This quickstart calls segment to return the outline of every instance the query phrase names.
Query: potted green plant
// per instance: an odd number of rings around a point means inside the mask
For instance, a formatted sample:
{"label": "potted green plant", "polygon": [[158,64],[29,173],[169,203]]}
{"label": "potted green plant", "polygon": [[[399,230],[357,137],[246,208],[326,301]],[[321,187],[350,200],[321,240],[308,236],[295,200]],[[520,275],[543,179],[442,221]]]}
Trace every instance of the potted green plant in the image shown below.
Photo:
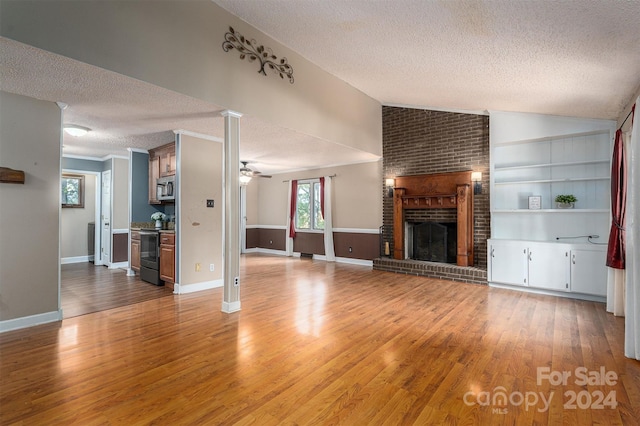
{"label": "potted green plant", "polygon": [[577,199],[574,195],[570,194],[560,194],[555,197],[556,207],[561,209],[574,208],[575,204],[578,200]]}

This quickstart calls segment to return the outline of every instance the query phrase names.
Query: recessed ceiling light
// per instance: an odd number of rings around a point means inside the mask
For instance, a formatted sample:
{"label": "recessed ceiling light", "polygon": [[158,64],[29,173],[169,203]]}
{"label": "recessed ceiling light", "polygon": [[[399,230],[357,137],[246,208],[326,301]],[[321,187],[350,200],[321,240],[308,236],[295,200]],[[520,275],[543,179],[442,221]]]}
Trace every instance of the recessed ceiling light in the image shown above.
{"label": "recessed ceiling light", "polygon": [[80,137],[78,136],[83,136],[92,129],[86,127],[75,125],[65,125],[64,127],[64,131],[73,136]]}

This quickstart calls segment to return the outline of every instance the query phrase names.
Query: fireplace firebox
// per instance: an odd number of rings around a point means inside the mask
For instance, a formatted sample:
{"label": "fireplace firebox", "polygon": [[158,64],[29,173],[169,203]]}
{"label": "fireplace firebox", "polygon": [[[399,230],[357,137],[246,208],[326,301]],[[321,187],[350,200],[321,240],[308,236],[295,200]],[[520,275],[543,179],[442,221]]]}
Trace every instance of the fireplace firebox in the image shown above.
{"label": "fireplace firebox", "polygon": [[416,260],[455,264],[457,259],[456,253],[457,233],[457,227],[456,223],[421,222],[408,224],[407,237],[407,251],[410,259]]}

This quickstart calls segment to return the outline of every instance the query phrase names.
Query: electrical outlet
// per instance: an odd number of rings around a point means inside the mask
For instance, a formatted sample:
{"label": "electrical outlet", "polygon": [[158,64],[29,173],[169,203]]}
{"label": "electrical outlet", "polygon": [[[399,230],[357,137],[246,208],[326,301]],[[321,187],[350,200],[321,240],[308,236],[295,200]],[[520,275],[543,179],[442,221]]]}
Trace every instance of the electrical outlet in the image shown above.
{"label": "electrical outlet", "polygon": [[234,280],[234,286],[237,287],[239,286],[239,277],[235,277]]}
{"label": "electrical outlet", "polygon": [[352,247],[349,247],[348,249],[349,253],[352,253],[353,250]]}
{"label": "electrical outlet", "polygon": [[209,266],[210,273],[211,272],[215,271],[214,270],[214,265],[212,262]]}
{"label": "electrical outlet", "polygon": [[271,246],[273,243],[273,241],[271,240],[269,242]]}
{"label": "electrical outlet", "polygon": [[213,208],[215,204],[214,200],[212,199],[207,199],[206,202],[206,206],[209,208]]}
{"label": "electrical outlet", "polygon": [[201,268],[201,264],[200,263],[196,263],[195,266],[195,271],[198,272],[199,272]]}

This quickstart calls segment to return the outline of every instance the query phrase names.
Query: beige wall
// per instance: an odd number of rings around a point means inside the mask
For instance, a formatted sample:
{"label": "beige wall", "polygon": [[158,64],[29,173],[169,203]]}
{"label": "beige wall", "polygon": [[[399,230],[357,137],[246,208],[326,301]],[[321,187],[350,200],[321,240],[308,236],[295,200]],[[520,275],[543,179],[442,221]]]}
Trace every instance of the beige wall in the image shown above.
{"label": "beige wall", "polygon": [[[189,1],[89,2],[61,0],[57,1],[16,2],[0,2],[0,32],[2,36],[129,76],[219,105],[288,128],[378,155],[382,154],[381,104],[319,68],[289,49],[235,17],[211,1]],[[271,49],[279,58],[286,57],[294,70],[295,83],[291,84],[274,74],[260,75],[256,64],[241,60],[236,50],[224,52],[221,45],[230,26],[248,38],[254,38]],[[187,73],[183,65],[189,64]]]}
{"label": "beige wall", "polygon": [[113,186],[111,191],[112,195],[112,210],[113,214],[112,221],[112,229],[129,229],[129,160],[120,158],[112,158],[112,182]]}
{"label": "beige wall", "polygon": [[[617,123],[617,127],[620,127],[625,119],[626,119],[631,110],[633,105],[640,96],[640,86],[631,99],[629,103],[625,108],[618,118]],[[632,121],[630,116],[625,123],[623,130],[626,131],[630,131],[632,126]],[[639,119],[637,118],[640,117],[640,105],[637,105],[635,111],[635,119]]]}
{"label": "beige wall", "polygon": [[274,175],[272,179],[258,179],[258,224],[270,226],[286,226],[288,185],[284,180],[309,178],[335,174],[333,181],[333,227],[339,228],[378,229],[382,222],[382,161],[366,163],[281,174]]}
{"label": "beige wall", "polygon": [[246,215],[247,219],[246,223],[249,227],[249,225],[259,225],[258,200],[258,195],[259,182],[267,178],[253,178],[245,188],[246,196]]}
{"label": "beige wall", "polygon": [[[222,280],[223,264],[222,249],[223,217],[222,152],[222,144],[215,142],[181,134],[177,148],[179,152],[179,210],[177,219],[179,223],[179,283],[181,287],[199,283]],[[206,199],[214,199],[215,208],[206,208]],[[200,263],[201,269],[196,273],[195,263]],[[209,268],[210,263],[214,263],[214,271],[210,273]]]}
{"label": "beige wall", "polygon": [[[95,222],[95,205],[96,175],[89,174],[85,176],[84,197],[84,208],[65,208],[61,209],[61,228],[60,232],[61,246],[61,259],[73,257],[88,256],[88,222]],[[68,173],[81,174],[72,171]]]}
{"label": "beige wall", "polygon": [[58,295],[59,253],[60,166],[61,112],[55,103],[45,102],[0,91],[0,165],[25,172],[25,185],[0,183],[0,321],[59,311]]}

